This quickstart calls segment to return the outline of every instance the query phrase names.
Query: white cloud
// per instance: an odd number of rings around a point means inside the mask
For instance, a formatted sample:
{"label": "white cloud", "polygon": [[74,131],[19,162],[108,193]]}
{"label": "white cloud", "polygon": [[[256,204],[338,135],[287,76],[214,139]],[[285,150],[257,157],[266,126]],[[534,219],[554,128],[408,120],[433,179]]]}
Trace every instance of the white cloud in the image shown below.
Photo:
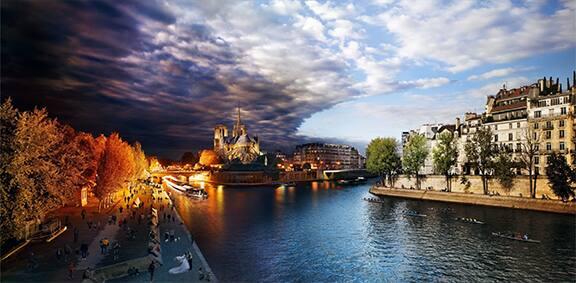
{"label": "white cloud", "polygon": [[501,77],[508,76],[515,73],[519,73],[517,72],[533,69],[531,68],[514,68],[511,67],[507,68],[496,69],[477,75],[473,75],[468,77],[467,80],[484,80]]}
{"label": "white cloud", "polygon": [[275,0],[270,3],[269,7],[275,12],[281,15],[292,15],[298,12],[302,7],[300,1],[296,0],[295,1],[291,0]]}
{"label": "white cloud", "polygon": [[500,89],[505,85],[507,89],[515,88],[523,86],[532,83],[529,79],[525,77],[520,76],[518,77],[510,77],[502,79],[498,82],[492,83],[487,84],[479,88],[473,89],[466,91],[464,96],[467,97],[485,98],[490,95],[496,95]]}
{"label": "white cloud", "polygon": [[310,1],[306,1],[305,3],[308,7],[311,10],[319,17],[324,21],[335,20],[343,18],[353,12],[354,12],[354,6],[351,4],[345,7],[338,6],[334,5],[329,1],[325,2],[326,3],[321,3],[317,1],[312,0]]}
{"label": "white cloud", "polygon": [[399,46],[399,55],[407,58],[432,60],[444,63],[449,71],[458,72],[489,63],[504,63],[536,54],[569,48],[576,45],[576,30],[574,24],[575,11],[573,5],[564,2],[562,8],[549,15],[542,12],[541,2],[529,2],[515,7],[511,1],[482,2],[466,1],[457,1],[448,3],[432,1],[411,1],[403,0],[379,15],[380,22],[396,39]]}
{"label": "white cloud", "polygon": [[314,18],[310,17],[306,17],[300,16],[298,15],[295,23],[294,26],[301,29],[307,33],[311,35],[316,39],[321,41],[325,41],[326,39],[325,35],[324,34],[324,26],[321,22]]}

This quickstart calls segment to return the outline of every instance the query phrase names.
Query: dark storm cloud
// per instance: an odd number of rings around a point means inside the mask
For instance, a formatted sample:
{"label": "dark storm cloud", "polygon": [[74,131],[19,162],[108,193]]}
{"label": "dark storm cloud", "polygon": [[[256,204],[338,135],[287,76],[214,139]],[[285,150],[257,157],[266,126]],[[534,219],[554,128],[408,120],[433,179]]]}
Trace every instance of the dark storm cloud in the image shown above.
{"label": "dark storm cloud", "polygon": [[[148,153],[177,157],[184,151],[210,147],[213,126],[220,123],[232,124],[237,104],[243,108],[243,118],[251,133],[260,135],[265,150],[289,149],[296,143],[318,140],[295,135],[300,124],[314,113],[332,106],[349,94],[341,94],[333,98],[328,94],[312,90],[314,81],[298,83],[293,80],[274,80],[257,72],[262,66],[251,68],[246,62],[246,51],[243,46],[235,46],[219,36],[214,29],[201,22],[180,22],[173,8],[156,1],[2,1],[2,99],[10,95],[19,109],[30,109],[35,106],[46,107],[51,114],[79,129],[97,134],[117,131],[128,140],[141,142]],[[344,66],[340,61],[328,59],[317,59],[307,63],[303,75],[332,74],[334,88],[345,89],[349,86],[337,74]]]}

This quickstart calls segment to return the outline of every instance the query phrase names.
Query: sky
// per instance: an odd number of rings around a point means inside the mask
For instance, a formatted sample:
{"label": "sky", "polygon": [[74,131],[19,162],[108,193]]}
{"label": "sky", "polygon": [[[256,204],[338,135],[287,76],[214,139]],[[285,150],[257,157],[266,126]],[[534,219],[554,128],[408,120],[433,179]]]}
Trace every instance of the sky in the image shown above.
{"label": "sky", "polygon": [[250,134],[259,136],[263,150],[291,150],[298,142],[334,142],[351,144],[362,151],[371,139],[380,136],[400,137],[401,132],[432,122],[451,123],[466,112],[483,112],[486,96],[496,94],[504,83],[509,88],[530,84],[544,76],[560,77],[563,84],[576,67],[576,1],[442,1],[428,0],[320,1],[186,1],[182,0],[122,1],[1,1],[2,101],[10,96],[21,111],[45,106],[51,115],[79,130],[97,134],[117,131],[128,141],[140,141],[148,154],[177,158],[185,151],[212,147],[213,126],[222,123],[232,126],[237,105],[241,107],[243,120]]}

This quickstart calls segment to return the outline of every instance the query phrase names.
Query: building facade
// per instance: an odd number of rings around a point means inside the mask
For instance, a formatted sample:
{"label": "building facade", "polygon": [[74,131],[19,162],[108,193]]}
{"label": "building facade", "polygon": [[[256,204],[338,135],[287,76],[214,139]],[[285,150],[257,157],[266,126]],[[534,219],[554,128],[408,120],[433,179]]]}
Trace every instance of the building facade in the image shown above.
{"label": "building facade", "polygon": [[[462,124],[457,117],[455,125],[426,124],[416,130],[402,133],[402,145],[404,146],[412,134],[423,134],[427,139],[427,144],[431,152],[435,145],[437,136],[445,131],[452,132],[456,138],[458,153],[457,163],[452,174],[475,174],[472,164],[466,159],[465,145],[479,127],[489,127],[493,132],[492,142],[498,149],[509,153],[514,161],[519,162],[529,143],[536,143],[538,149],[533,161],[533,171],[540,175],[544,174],[548,156],[553,152],[563,154],[569,164],[575,164],[574,155],[576,151],[575,137],[576,129],[576,105],[576,89],[574,85],[570,86],[570,79],[567,79],[566,90],[562,90],[562,85],[557,77],[555,83],[551,77],[548,79],[544,78],[533,84],[512,89],[508,89],[504,85],[496,95],[487,96],[486,110],[483,114],[466,113]],[[427,159],[421,173],[426,174],[433,174],[434,170],[430,154]],[[517,174],[528,174],[526,169],[517,169]],[[576,71],[571,81],[576,81]]]}
{"label": "building facade", "polygon": [[353,169],[364,168],[365,160],[354,147],[338,144],[312,143],[297,145],[293,155],[294,165],[303,168],[309,165],[311,169]]}

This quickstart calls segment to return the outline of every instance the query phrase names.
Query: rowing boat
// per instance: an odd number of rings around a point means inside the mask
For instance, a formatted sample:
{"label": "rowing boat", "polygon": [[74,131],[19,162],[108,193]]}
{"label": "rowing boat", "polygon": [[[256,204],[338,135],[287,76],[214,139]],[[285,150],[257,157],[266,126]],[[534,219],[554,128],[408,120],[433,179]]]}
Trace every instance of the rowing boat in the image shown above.
{"label": "rowing boat", "polygon": [[492,235],[495,236],[512,240],[520,241],[524,242],[533,243],[540,243],[540,241],[538,240],[529,239],[525,239],[521,237],[517,237],[511,236],[504,234],[500,233],[492,232]]}

